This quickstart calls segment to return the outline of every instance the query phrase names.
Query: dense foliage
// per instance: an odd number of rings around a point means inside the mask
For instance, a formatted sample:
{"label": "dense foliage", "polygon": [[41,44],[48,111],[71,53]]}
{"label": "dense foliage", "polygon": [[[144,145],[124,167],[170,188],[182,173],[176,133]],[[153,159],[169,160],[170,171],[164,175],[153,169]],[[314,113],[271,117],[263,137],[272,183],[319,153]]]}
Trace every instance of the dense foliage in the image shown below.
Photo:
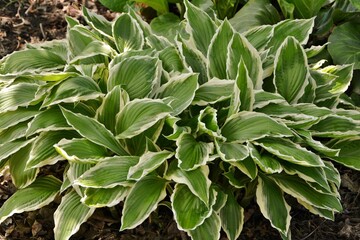
{"label": "dense foliage", "polygon": [[[17,192],[6,201],[0,210],[0,222],[17,213],[38,209],[51,202],[59,195],[63,197],[54,215],[56,240],[69,239],[92,214],[96,208],[115,206],[123,201],[121,230],[134,228],[143,222],[161,203],[172,210],[179,229],[186,231],[193,239],[219,239],[221,228],[230,240],[240,236],[244,219],[244,208],[254,197],[264,216],[284,239],[290,239],[290,206],[285,200],[285,195],[290,195],[311,212],[329,219],[342,210],[338,192],[340,177],[333,161],[359,171],[360,113],[355,102],[345,94],[351,84],[354,69],[359,64],[338,60],[341,65],[325,65],[321,57],[324,46],[305,47],[314,28],[315,18],[278,20],[272,25],[246,26],[246,22],[238,23],[244,7],[230,21],[221,19],[185,0],[184,20],[176,22],[156,21],[149,25],[131,9],[111,22],[83,8],[83,13],[89,28],[70,18],[67,39],[28,46],[26,50],[11,54],[0,61],[0,163],[2,167],[8,166]],[[52,175],[42,176],[40,168],[61,161],[67,164],[61,180]],[[348,30],[339,28],[332,37],[340,37]],[[331,51],[339,52],[339,42],[335,42]],[[248,1],[249,6],[261,1]]]}

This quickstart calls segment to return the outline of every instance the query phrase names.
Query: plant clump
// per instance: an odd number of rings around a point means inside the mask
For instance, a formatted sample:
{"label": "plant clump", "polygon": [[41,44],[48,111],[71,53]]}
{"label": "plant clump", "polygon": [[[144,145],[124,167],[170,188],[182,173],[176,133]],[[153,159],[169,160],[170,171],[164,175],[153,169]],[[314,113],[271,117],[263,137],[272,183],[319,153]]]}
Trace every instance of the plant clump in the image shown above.
{"label": "plant clump", "polygon": [[[28,45],[27,49],[9,55],[0,61],[0,165],[9,167],[13,182],[18,189],[0,208],[0,222],[17,213],[39,209],[62,195],[61,202],[54,215],[54,235],[56,240],[69,239],[92,214],[96,208],[111,207],[123,202],[120,230],[131,229],[142,223],[162,203],[171,209],[178,227],[194,239],[219,239],[221,228],[229,239],[237,239],[241,233],[244,220],[244,210],[250,199],[255,198],[261,212],[284,239],[290,239],[290,206],[285,199],[285,195],[290,195],[311,212],[328,219],[334,219],[334,214],[342,210],[338,192],[340,176],[334,162],[359,170],[360,114],[357,108],[345,93],[351,83],[354,64],[323,66],[323,61],[309,64],[309,59],[319,54],[322,48],[304,48],[314,27],[314,18],[282,21],[275,24],[253,27],[241,33],[227,20],[221,20],[185,0],[185,19],[165,31],[158,31],[159,26],[146,24],[132,9],[110,22],[84,8],[83,13],[88,27],[69,17],[67,39],[51,41],[38,45]],[[39,175],[41,167],[59,162],[67,163],[62,179],[49,175]]]}

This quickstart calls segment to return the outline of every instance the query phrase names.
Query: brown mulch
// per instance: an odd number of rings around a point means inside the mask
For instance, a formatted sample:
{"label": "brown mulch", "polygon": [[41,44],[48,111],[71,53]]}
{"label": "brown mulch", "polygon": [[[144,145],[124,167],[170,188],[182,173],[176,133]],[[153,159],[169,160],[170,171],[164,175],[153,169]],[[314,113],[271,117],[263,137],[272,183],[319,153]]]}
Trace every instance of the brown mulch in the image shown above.
{"label": "brown mulch", "polygon": [[[22,49],[26,43],[35,43],[55,39],[61,39],[65,37],[66,31],[66,22],[63,16],[68,15],[83,21],[80,11],[82,5],[103,15],[110,20],[114,18],[115,14],[111,13],[94,0],[0,0],[0,58],[14,51]],[[337,239],[352,240],[360,240],[360,173],[337,165],[341,173],[342,181],[340,192],[344,209],[343,213],[337,214],[334,222],[319,217],[310,213],[298,204],[295,199],[288,198],[292,208],[291,230],[293,239],[298,240],[333,240]],[[121,206],[98,209],[88,222],[83,224],[78,233],[73,236],[71,240],[90,239],[110,240],[115,239],[125,240],[146,239],[157,240],[175,239],[182,240],[189,239],[185,233],[178,230],[174,221],[171,211],[164,206],[160,206],[157,212],[153,213],[142,225],[132,230],[128,230],[120,233]],[[0,225],[0,240],[6,239],[13,240],[20,239],[49,240],[54,238],[52,230],[54,226],[53,219],[53,214],[59,203],[59,199],[53,203],[37,211],[19,214],[10,217]],[[245,209],[245,223],[240,239],[280,239],[279,234],[271,227],[269,222],[261,214],[254,201]],[[3,171],[0,175],[0,205],[16,191],[8,171]],[[61,165],[50,166],[49,172],[61,170]],[[222,240],[227,239],[222,232]]]}

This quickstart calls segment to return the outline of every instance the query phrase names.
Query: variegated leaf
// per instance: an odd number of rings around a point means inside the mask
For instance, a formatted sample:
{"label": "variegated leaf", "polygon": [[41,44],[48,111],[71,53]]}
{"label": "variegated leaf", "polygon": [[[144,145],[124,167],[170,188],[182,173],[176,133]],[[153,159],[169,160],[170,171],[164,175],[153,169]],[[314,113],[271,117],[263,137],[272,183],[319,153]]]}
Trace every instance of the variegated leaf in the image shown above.
{"label": "variegated leaf", "polygon": [[67,139],[63,139],[54,145],[55,150],[64,158],[68,160],[68,161],[72,161],[82,163],[95,163],[108,156],[108,153],[105,147],[96,144],[86,139],[80,138],[74,138],[69,140]]}
{"label": "variegated leaf", "polygon": [[250,154],[255,163],[256,163],[263,172],[271,174],[276,173],[280,173],[283,169],[283,168],[280,162],[273,156],[269,154],[264,153],[260,154],[256,147],[250,143],[248,143],[248,147],[250,151]]}
{"label": "variegated leaf", "polygon": [[217,78],[214,78],[209,81],[201,85],[200,85],[195,94],[195,97],[193,103],[194,104],[202,106],[219,102],[224,100],[229,99],[233,91],[234,85],[234,81],[232,80],[221,80]]}
{"label": "variegated leaf", "polygon": [[171,78],[170,81],[163,85],[159,90],[157,97],[162,99],[166,102],[170,102],[167,104],[173,109],[172,114],[174,116],[178,115],[188,107],[191,103],[195,96],[195,92],[198,88],[198,74],[190,73],[182,74]]}
{"label": "variegated leaf", "polygon": [[168,159],[172,157],[175,154],[166,150],[164,150],[160,152],[147,152],[140,157],[139,162],[135,165],[130,167],[128,173],[128,179],[134,180],[138,180],[142,178],[148,174],[156,169]]}
{"label": "variegated leaf", "polygon": [[268,219],[273,227],[285,235],[288,233],[291,219],[290,212],[290,207],[285,201],[283,193],[279,187],[278,187],[274,181],[264,175],[260,175],[262,176],[258,178],[258,184],[256,190],[256,200],[264,217]]}
{"label": "variegated leaf", "polygon": [[9,162],[8,162],[12,179],[13,184],[19,189],[27,187],[30,184],[35,181],[39,172],[39,168],[27,169],[26,168],[27,161],[29,158],[30,152],[32,148],[32,143],[29,143],[28,145],[18,151],[9,158]]}
{"label": "variegated leaf", "polygon": [[209,160],[209,156],[212,152],[214,147],[213,144],[209,143],[201,142],[196,140],[192,134],[184,133],[177,139],[176,143],[177,147],[176,152],[176,157],[179,161],[178,166],[182,169],[188,171],[193,170],[201,166],[206,164]]}
{"label": "variegated leaf", "polygon": [[22,148],[26,146],[30,143],[34,141],[37,138],[31,138],[33,139],[25,140],[17,140],[10,142],[5,143],[0,145],[0,166],[4,166],[3,165],[6,161],[8,157],[20,150]]}
{"label": "variegated leaf", "polygon": [[100,123],[96,120],[88,117],[81,114],[74,113],[61,107],[64,116],[69,124],[81,135],[91,141],[95,143],[105,147],[111,150],[119,155],[128,155],[126,151],[116,139],[113,134]]}
{"label": "variegated leaf", "polygon": [[41,49],[27,49],[22,51],[17,51],[7,56],[0,61],[0,74],[5,74],[14,73],[19,74],[23,72],[30,71],[35,71],[60,69],[64,67],[65,61],[61,57],[49,50]]}
{"label": "variegated leaf", "polygon": [[80,229],[80,225],[85,222],[86,222],[88,218],[92,215],[96,208],[91,208],[87,206],[80,201],[81,199],[79,195],[75,191],[71,191],[64,196],[60,204],[54,214],[54,220],[55,224],[54,231],[54,240],[67,240]]}
{"label": "variegated leaf", "polygon": [[98,208],[107,207],[112,207],[118,204],[128,195],[130,188],[121,186],[116,186],[112,188],[86,188],[84,195],[84,196],[81,200],[83,203],[90,207]]}
{"label": "variegated leaf", "polygon": [[212,215],[212,209],[205,204],[202,200],[192,193],[190,189],[186,185],[182,184],[176,184],[174,191],[171,197],[172,207],[175,219],[180,230],[192,230],[204,223],[205,219]]}
{"label": "variegated leaf", "polygon": [[220,26],[216,31],[215,34],[211,40],[208,50],[207,57],[208,61],[208,75],[210,79],[215,77],[221,79],[226,79],[227,75],[226,68],[227,64],[228,48],[226,43],[230,43],[231,39],[232,39],[234,34],[234,30],[230,24],[228,20],[224,20]]}
{"label": "variegated leaf", "polygon": [[8,87],[2,88],[0,90],[0,112],[3,113],[9,111],[13,111],[15,110],[19,107],[25,107],[29,106],[32,101],[34,100],[39,87],[37,84],[31,83],[17,83],[19,84],[15,84]]}
{"label": "variegated leaf", "polygon": [[340,201],[336,196],[330,194],[322,193],[316,190],[311,187],[303,180],[295,176],[279,174],[275,175],[276,174],[270,176],[283,191],[292,196],[299,199],[304,202],[313,206],[320,208],[340,212],[342,208]]}
{"label": "variegated leaf", "polygon": [[226,234],[229,240],[234,240],[238,239],[243,228],[244,220],[244,209],[241,207],[232,193],[228,193],[230,194],[227,194],[227,200],[224,206],[220,211],[220,215],[221,223],[222,227]]}
{"label": "variegated leaf", "polygon": [[281,137],[288,136],[292,136],[292,132],[284,125],[276,121],[264,114],[252,112],[246,112],[245,111],[232,115],[225,123],[221,130],[222,135],[229,141],[242,142],[249,141],[261,138],[267,136],[277,136]]}
{"label": "variegated leaf", "polygon": [[269,152],[275,155],[281,159],[288,161],[292,163],[297,164],[304,166],[309,166],[315,167],[324,166],[324,164],[320,157],[314,153],[302,147],[298,144],[296,144],[291,141],[286,139],[276,138],[262,138],[264,139],[256,140],[255,144],[259,145]]}
{"label": "variegated leaf", "polygon": [[103,123],[105,127],[115,134],[116,118],[116,116],[124,107],[130,100],[128,94],[119,85],[115,87],[105,96],[101,105],[97,110],[96,113],[96,118],[97,118],[99,122]]}
{"label": "variegated leaf", "polygon": [[237,70],[240,64],[239,64],[242,58],[243,63],[246,67],[249,77],[251,80],[255,89],[261,89],[262,83],[262,77],[263,73],[262,64],[259,53],[250,43],[247,39],[238,33],[235,33],[231,41],[228,46],[227,67],[228,79],[235,79],[239,73],[237,73],[241,70]]}
{"label": "variegated leaf", "polygon": [[154,125],[160,120],[165,118],[173,109],[161,100],[156,100],[144,98],[145,99],[136,99],[128,103],[124,108],[117,116],[116,130],[117,134],[116,138],[122,139],[126,138],[130,138],[139,134],[143,132],[149,128]]}
{"label": "variegated leaf", "polygon": [[17,213],[21,213],[27,211],[33,211],[43,207],[47,205],[53,201],[59,192],[61,184],[61,181],[56,178],[52,176],[46,176],[37,178],[37,180],[27,187],[23,189],[20,189],[13,194],[9,199],[7,199],[0,209],[0,222],[2,222],[7,218]]}
{"label": "variegated leaf", "polygon": [[103,160],[87,171],[83,174],[76,180],[74,184],[86,187],[97,188],[111,188],[119,185],[122,186],[131,186],[132,184],[127,178],[130,167],[134,166],[139,162],[139,157],[133,156],[113,156],[115,157],[110,157]]}
{"label": "variegated leaf", "polygon": [[19,123],[22,122],[26,121],[32,118],[38,114],[40,113],[37,108],[31,107],[27,107],[25,108],[18,108],[14,111],[12,111],[0,112],[0,131],[1,131],[10,127],[15,126]]}
{"label": "variegated leaf", "polygon": [[275,57],[274,68],[274,84],[278,93],[284,97],[289,103],[296,103],[304,93],[306,85],[308,84],[308,78],[309,74],[307,64],[307,58],[303,48],[297,40],[293,37],[287,37],[280,47]]}
{"label": "variegated leaf", "polygon": [[196,240],[200,240],[204,239],[211,240],[217,240],[220,238],[221,222],[220,218],[217,213],[214,210],[210,216],[211,217],[206,218],[204,222],[193,230],[189,230],[188,233],[191,237],[191,239]]}
{"label": "variegated leaf", "polygon": [[311,33],[314,26],[314,18],[309,18],[311,19],[296,19],[292,20],[288,19],[280,22],[274,26],[274,34],[267,47],[269,48],[272,47],[270,51],[270,54],[274,54],[280,47],[280,46],[287,37],[292,36],[301,44],[306,44],[309,38],[310,33]]}
{"label": "variegated leaf", "polygon": [[62,103],[72,103],[74,102],[95,99],[103,95],[100,89],[94,80],[84,77],[75,77],[73,78],[69,78],[53,88],[51,92],[43,102],[43,106],[47,106]]}
{"label": "variegated leaf", "polygon": [[41,112],[37,115],[30,121],[28,125],[28,129],[26,131],[26,135],[29,136],[33,135],[33,134],[45,131],[52,131],[67,130],[71,130],[71,126],[68,125],[61,111],[58,107],[53,107]]}
{"label": "variegated leaf", "polygon": [[66,138],[70,139],[78,136],[77,132],[71,131],[56,131],[52,132],[50,131],[48,132],[42,132],[36,139],[31,150],[29,158],[26,167],[29,168],[35,168],[44,166],[54,164],[60,160],[64,159],[58,154],[53,146],[54,144],[58,143],[61,139]]}
{"label": "variegated leaf", "polygon": [[214,22],[207,13],[202,10],[186,0],[185,3],[186,11],[184,16],[187,20],[186,25],[186,29],[190,34],[197,48],[202,52],[205,57],[206,55],[212,38],[216,30],[216,26]]}
{"label": "variegated leaf", "polygon": [[209,205],[210,189],[211,182],[208,177],[209,173],[209,169],[208,166],[202,166],[194,170],[189,171],[185,171],[177,167],[173,164],[174,165],[170,165],[170,169],[166,177],[167,178],[171,179],[177,183],[181,183],[187,185],[191,192],[198,197],[207,205]]}
{"label": "variegated leaf", "polygon": [[115,40],[116,45],[120,53],[125,52],[131,50],[137,50],[142,49],[144,43],[144,39],[143,32],[136,20],[128,13],[122,13],[116,20],[112,27],[113,34],[112,34]]}
{"label": "variegated leaf", "polygon": [[154,176],[146,176],[136,183],[135,184],[130,191],[125,201],[122,213],[122,217],[121,220],[122,224],[120,230],[130,229],[134,228],[139,225],[156,209],[159,202],[163,200],[166,196],[166,191],[167,181],[161,178]]}
{"label": "variegated leaf", "polygon": [[110,91],[116,86],[120,85],[129,95],[130,99],[141,98],[149,97],[150,93],[154,90],[158,90],[157,89],[160,83],[161,71],[161,67],[160,62],[158,59],[148,56],[135,56],[126,58],[117,64],[113,66],[110,70],[109,77],[107,84],[107,90]]}

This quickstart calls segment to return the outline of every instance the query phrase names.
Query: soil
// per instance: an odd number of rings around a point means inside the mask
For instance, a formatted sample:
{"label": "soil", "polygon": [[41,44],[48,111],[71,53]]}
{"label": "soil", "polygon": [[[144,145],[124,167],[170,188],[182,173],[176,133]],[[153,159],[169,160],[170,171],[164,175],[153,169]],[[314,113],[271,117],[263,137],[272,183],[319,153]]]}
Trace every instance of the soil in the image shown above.
{"label": "soil", "polygon": [[[62,0],[0,0],[0,59],[11,52],[23,49],[26,43],[35,43],[55,39],[63,39],[66,34],[66,22],[63,18],[68,15],[83,21],[80,11],[82,4],[94,11],[103,15],[110,20],[114,18],[115,14],[109,11],[94,0],[72,0],[68,1]],[[293,207],[291,213],[292,217],[291,226],[292,238],[296,240],[314,239],[321,240],[345,239],[350,240],[360,240],[360,172],[336,165],[341,172],[342,184],[340,190],[344,211],[336,216],[335,221],[326,220],[310,213],[298,204],[295,199],[289,198],[288,202]],[[160,240],[173,239],[184,240],[190,238],[183,232],[178,230],[170,210],[162,206],[154,213],[140,226],[132,230],[120,232],[121,205],[110,209],[106,208],[98,209],[95,213],[80,229],[71,239],[76,240],[100,239],[105,240],[117,239],[124,240],[143,239]],[[16,214],[5,221],[0,225],[0,240],[7,239],[13,240],[20,239],[48,240],[53,239],[53,214],[59,202],[59,198],[55,202],[39,210],[26,213]],[[277,231],[271,227],[269,221],[262,216],[256,204],[252,202],[245,210],[245,222],[240,239],[281,239]],[[0,205],[17,190],[12,183],[9,173],[5,170],[0,175]],[[63,167],[61,163],[42,170],[61,173]],[[227,239],[222,232],[222,240]]]}

